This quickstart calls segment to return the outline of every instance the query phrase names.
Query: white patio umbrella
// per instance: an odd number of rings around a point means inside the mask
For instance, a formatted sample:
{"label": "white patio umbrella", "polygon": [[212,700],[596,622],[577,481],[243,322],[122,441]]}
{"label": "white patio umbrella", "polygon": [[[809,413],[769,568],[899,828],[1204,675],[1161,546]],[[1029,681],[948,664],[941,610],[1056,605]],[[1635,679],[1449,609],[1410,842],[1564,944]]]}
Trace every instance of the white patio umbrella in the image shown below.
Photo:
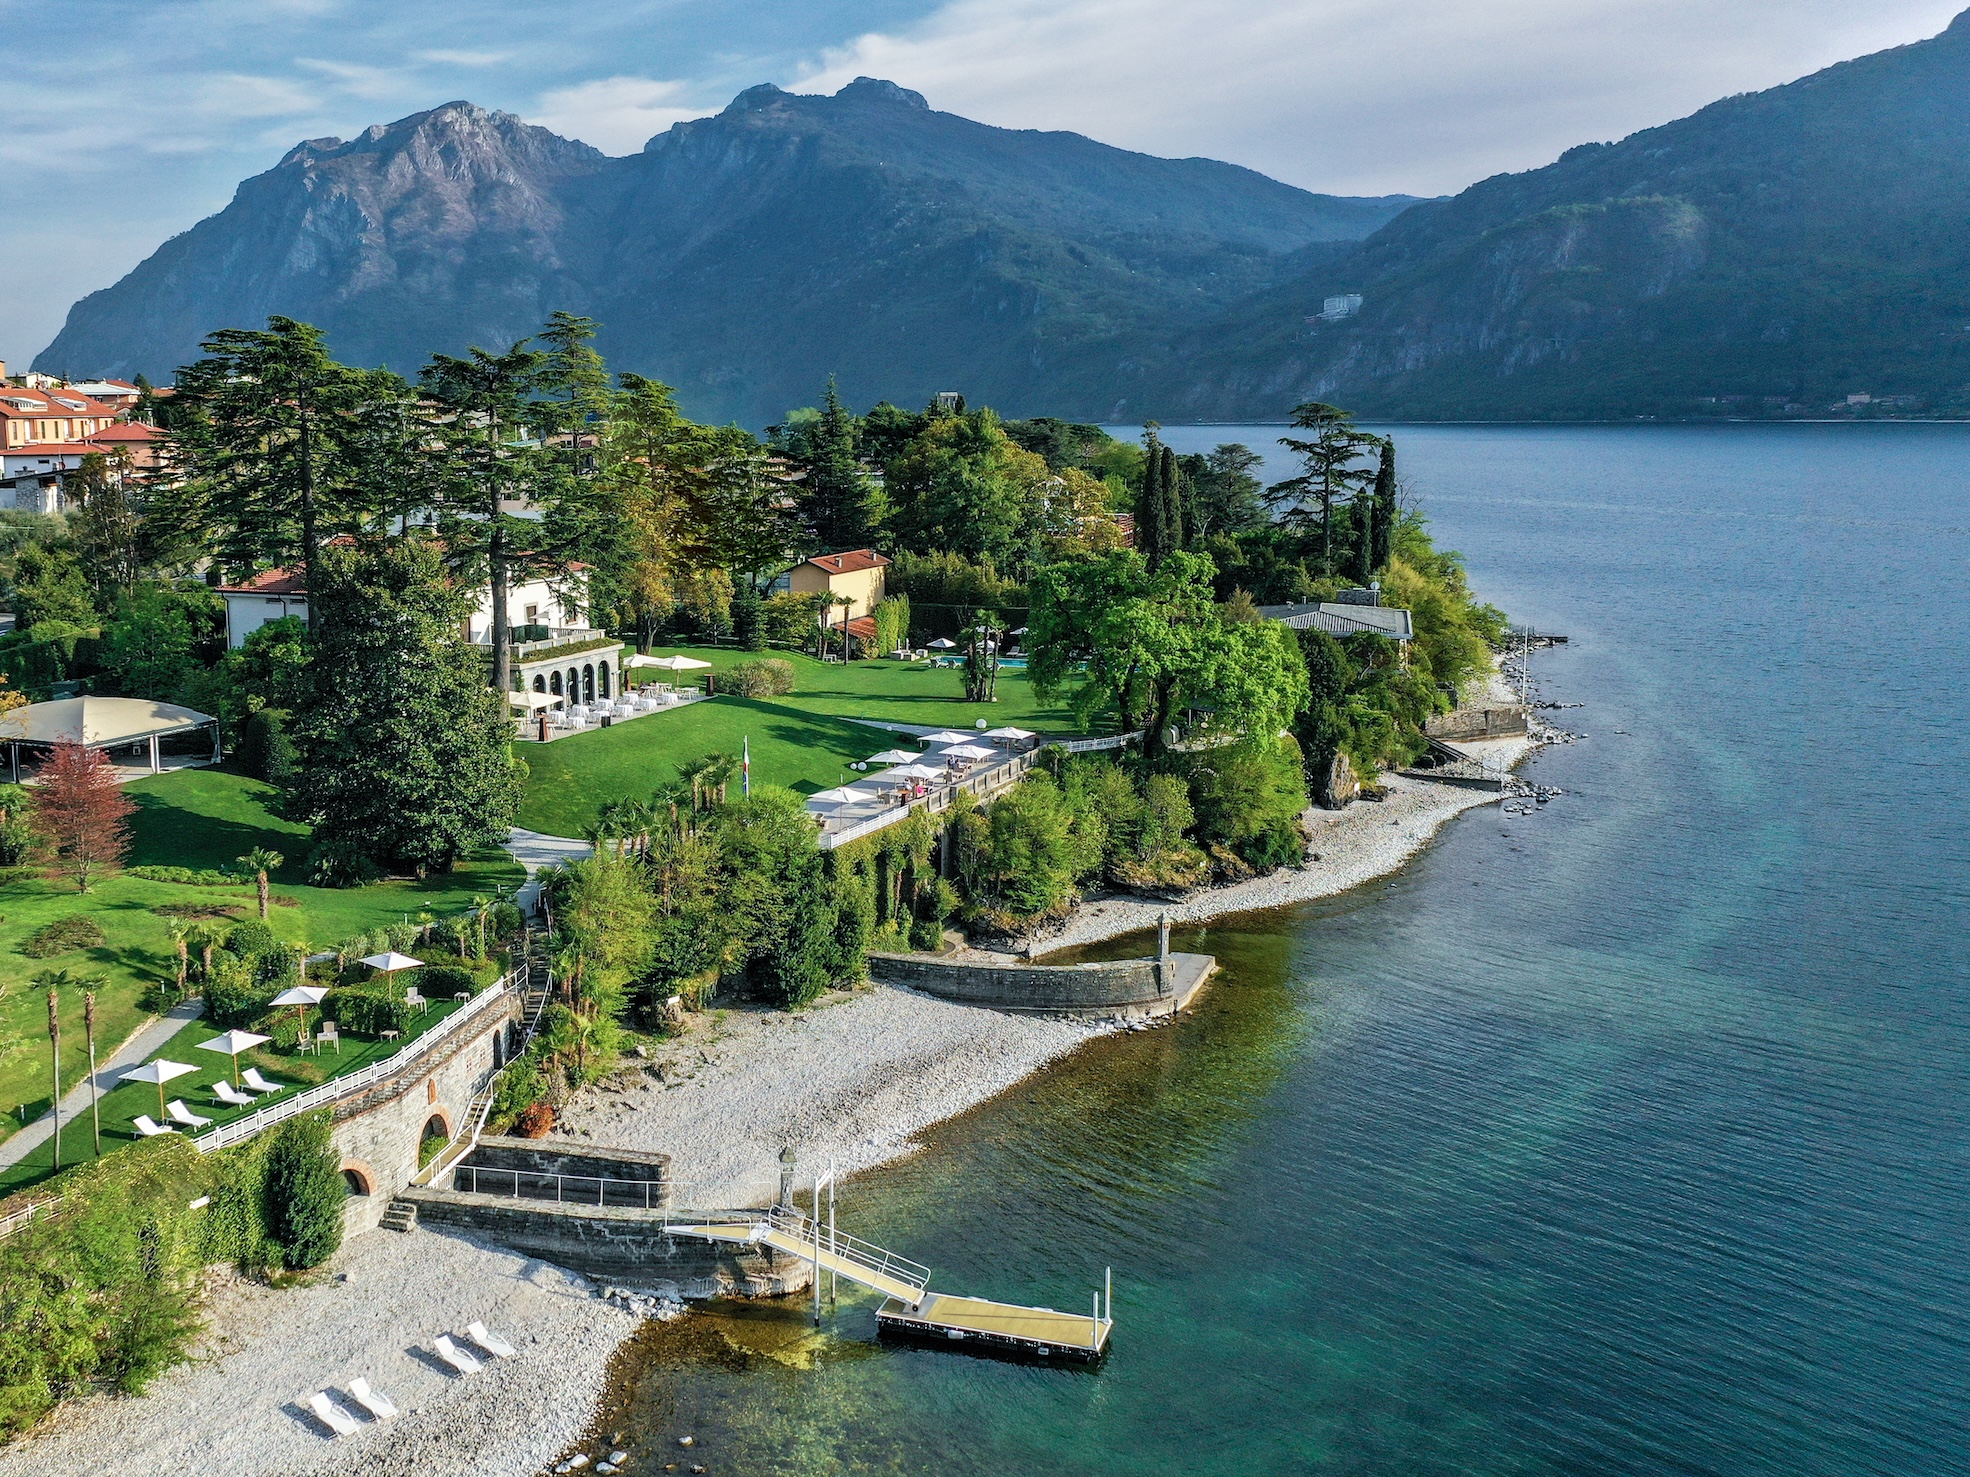
{"label": "white patio umbrella", "polygon": [[1023,636],[1028,633],[1029,627],[1023,626],[1006,633],[1012,636]]}
{"label": "white patio umbrella", "polygon": [[158,1087],[159,1119],[166,1119],[163,1083],[196,1070],[193,1066],[160,1058],[120,1074],[120,1081],[138,1081],[155,1083]]}
{"label": "white patio umbrella", "polygon": [[966,743],[941,750],[936,757],[963,760],[976,760],[995,756],[997,751],[991,747]]}
{"label": "white patio umbrella", "polygon": [[549,707],[562,700],[558,695],[541,692],[526,691],[507,694],[510,704],[534,711]]}
{"label": "white patio umbrella", "polygon": [[832,805],[838,808],[852,802],[865,801],[871,798],[867,792],[846,786],[842,786],[808,795],[807,800],[810,805],[815,804]]}
{"label": "white patio umbrella", "polygon": [[393,987],[393,973],[403,969],[420,967],[424,962],[392,950],[381,954],[364,958],[358,961],[385,975],[386,988]]}
{"label": "white patio umbrella", "polygon": [[712,667],[712,663],[681,655],[660,657],[643,654],[632,654],[624,659],[623,665],[630,667],[659,669],[677,672],[708,669]]}
{"label": "white patio umbrella", "polygon": [[918,737],[918,741],[927,745],[941,747],[970,742],[974,735],[961,731],[946,730]]}
{"label": "white patio umbrella", "polygon": [[941,768],[918,763],[913,763],[885,771],[883,780],[902,779],[944,779],[945,771]]}
{"label": "white patio umbrella", "polygon": [[890,748],[870,758],[865,762],[871,765],[891,765],[914,761],[918,756],[916,752]]}
{"label": "white patio umbrella", "polygon": [[275,997],[269,1004],[276,1007],[298,1007],[301,1025],[305,1032],[306,1008],[312,1005],[318,1005],[327,993],[327,988],[303,985],[291,988]]}
{"label": "white patio umbrella", "polygon": [[940,637],[927,643],[928,648],[943,650],[955,649],[957,643],[947,638]]}
{"label": "white patio umbrella", "polygon": [[1034,737],[1034,732],[1013,726],[1008,726],[988,731],[984,736],[990,739],[1001,741],[1017,742]]}
{"label": "white patio umbrella", "polygon": [[232,1058],[234,1086],[239,1088],[238,1054],[271,1039],[267,1036],[234,1028],[223,1035],[198,1045],[198,1049],[227,1054]]}

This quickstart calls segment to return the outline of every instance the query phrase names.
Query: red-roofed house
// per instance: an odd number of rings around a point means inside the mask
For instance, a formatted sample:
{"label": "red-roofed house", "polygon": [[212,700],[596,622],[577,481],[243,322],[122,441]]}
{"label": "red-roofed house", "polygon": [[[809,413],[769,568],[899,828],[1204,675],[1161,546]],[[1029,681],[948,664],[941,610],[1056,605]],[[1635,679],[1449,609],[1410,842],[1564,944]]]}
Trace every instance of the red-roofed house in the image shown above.
{"label": "red-roofed house", "polygon": [[91,452],[129,451],[137,469],[154,469],[162,433],[153,427],[125,422],[116,406],[94,399],[75,386],[26,387],[0,383],[0,508],[48,513],[65,511],[62,477],[80,466],[82,457]]}
{"label": "red-roofed house", "polygon": [[[888,557],[866,548],[847,552],[816,555],[796,566],[775,582],[774,588],[804,594],[827,593],[848,598],[850,603],[845,612],[850,619],[869,616],[885,594],[886,569],[891,562]],[[838,626],[845,611],[840,606],[828,611],[829,624]]]}

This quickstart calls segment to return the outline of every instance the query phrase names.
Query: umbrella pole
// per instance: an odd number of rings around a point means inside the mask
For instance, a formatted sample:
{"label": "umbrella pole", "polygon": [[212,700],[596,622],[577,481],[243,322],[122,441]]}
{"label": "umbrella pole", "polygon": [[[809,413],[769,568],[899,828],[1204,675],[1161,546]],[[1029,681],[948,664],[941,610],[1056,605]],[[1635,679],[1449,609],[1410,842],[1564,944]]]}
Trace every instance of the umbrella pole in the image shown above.
{"label": "umbrella pole", "polygon": [[237,1060],[237,1053],[232,1053],[233,1080],[236,1092],[240,1089],[240,1072]]}

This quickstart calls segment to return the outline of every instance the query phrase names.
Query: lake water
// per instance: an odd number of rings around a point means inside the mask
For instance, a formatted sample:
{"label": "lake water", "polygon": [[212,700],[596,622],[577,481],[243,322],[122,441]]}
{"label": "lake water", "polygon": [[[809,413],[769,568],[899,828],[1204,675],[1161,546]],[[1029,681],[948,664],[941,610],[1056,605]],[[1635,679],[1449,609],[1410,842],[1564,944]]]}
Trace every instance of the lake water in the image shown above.
{"label": "lake water", "polygon": [[[1573,642],[1534,659],[1547,698],[1586,704],[1557,716],[1589,738],[1537,756],[1528,773],[1569,793],[1528,819],[1472,811],[1402,875],[1344,897],[1178,936],[1224,965],[1197,1012],[1166,1031],[1102,1041],[929,1137],[926,1153],[849,1182],[843,1225],[935,1267],[937,1288],[1076,1309],[1112,1264],[1117,1325],[1110,1359],[1088,1373],[878,1345],[868,1299],[847,1297],[818,1337],[798,1304],[731,1306],[652,1333],[641,1383],[616,1425],[643,1442],[692,1432],[712,1473],[1389,1474],[1941,1474],[1970,1472],[1970,974],[1964,914],[1970,829],[1970,427],[1786,426],[1695,428],[1418,428],[1399,431],[1402,468],[1442,542],[1464,552],[1483,595]],[[1278,432],[1168,428],[1180,450]]]}

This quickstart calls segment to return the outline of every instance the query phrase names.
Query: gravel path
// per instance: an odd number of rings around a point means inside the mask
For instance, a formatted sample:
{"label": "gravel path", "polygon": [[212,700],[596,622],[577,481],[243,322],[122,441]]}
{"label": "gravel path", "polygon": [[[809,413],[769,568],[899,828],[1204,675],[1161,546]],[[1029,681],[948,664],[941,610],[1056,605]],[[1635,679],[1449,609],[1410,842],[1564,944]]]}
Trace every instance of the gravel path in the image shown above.
{"label": "gravel path", "polygon": [[611,1084],[572,1105],[561,1127],[600,1144],[669,1153],[683,1202],[707,1207],[768,1203],[777,1188],[779,1152],[790,1143],[798,1155],[802,1180],[831,1154],[844,1174],[908,1153],[921,1130],[991,1097],[1105,1029],[1097,1025],[1008,1015],[876,984],[799,1014],[743,1009],[715,1012]]}
{"label": "gravel path", "polygon": [[[377,1231],[355,1238],[309,1287],[273,1290],[224,1275],[214,1289],[210,1332],[200,1356],[160,1377],[141,1401],[94,1396],[60,1411],[34,1435],[0,1450],[0,1477],[86,1472],[104,1477],[298,1477],[315,1473],[472,1474],[476,1477],[528,1477],[582,1434],[609,1357],[638,1321],[593,1297],[587,1283],[546,1264],[449,1236]],[[452,1374],[431,1354],[431,1339],[445,1331],[462,1344],[466,1324],[479,1319],[516,1346],[517,1354],[465,1379]],[[306,1396],[324,1388],[363,1422],[359,1433],[333,1440],[305,1409]],[[385,1424],[368,1421],[346,1393],[347,1380],[360,1376],[396,1403],[401,1415]]]}

